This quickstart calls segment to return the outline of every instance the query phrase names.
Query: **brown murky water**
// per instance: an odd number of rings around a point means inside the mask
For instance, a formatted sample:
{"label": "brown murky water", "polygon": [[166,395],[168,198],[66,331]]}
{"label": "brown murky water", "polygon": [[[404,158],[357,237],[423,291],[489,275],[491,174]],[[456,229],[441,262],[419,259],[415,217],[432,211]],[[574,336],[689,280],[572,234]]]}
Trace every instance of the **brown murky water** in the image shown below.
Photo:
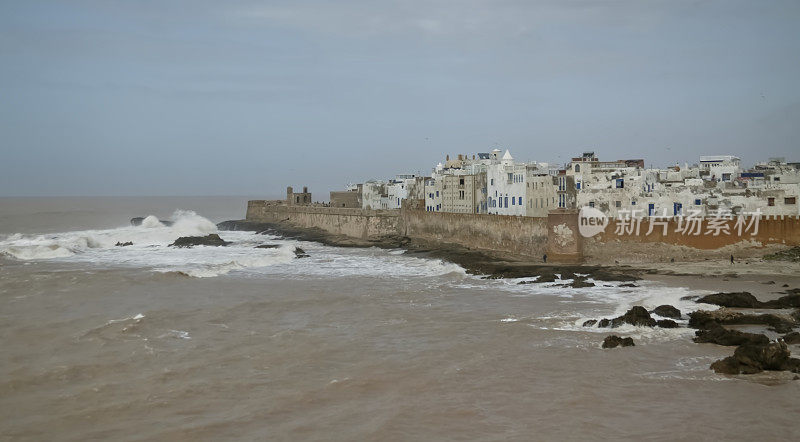
{"label": "brown murky water", "polygon": [[[59,228],[57,214],[34,231],[12,223],[8,213],[23,221],[29,208],[1,199],[0,247],[38,247],[35,252],[66,256],[23,259],[6,254],[0,258],[0,330],[3,345],[0,369],[0,436],[13,440],[185,440],[189,439],[300,440],[579,440],[612,439],[703,440],[788,440],[797,438],[800,383],[772,378],[774,385],[717,376],[707,369],[710,362],[732,353],[732,348],[692,344],[690,330],[618,329],[619,334],[633,337],[637,347],[602,351],[599,344],[607,333],[580,328],[582,320],[612,315],[637,303],[650,307],[667,302],[690,308],[677,300],[693,291],[648,281],[636,288],[605,287],[566,289],[476,279],[443,262],[406,257],[399,251],[333,248],[303,243],[311,258],[295,259],[270,251],[252,261],[253,244],[268,242],[294,248],[294,242],[240,233],[220,235],[235,242],[231,249],[174,251],[163,246],[165,231],[118,230],[76,233],[78,227]],[[129,250],[107,247],[103,241],[127,235],[152,242]],[[83,218],[98,201],[75,203],[76,218]],[[146,213],[118,208],[122,219]],[[9,234],[53,232],[52,238]],[[239,215],[221,213],[214,221]],[[140,206],[164,203],[142,200]]]}

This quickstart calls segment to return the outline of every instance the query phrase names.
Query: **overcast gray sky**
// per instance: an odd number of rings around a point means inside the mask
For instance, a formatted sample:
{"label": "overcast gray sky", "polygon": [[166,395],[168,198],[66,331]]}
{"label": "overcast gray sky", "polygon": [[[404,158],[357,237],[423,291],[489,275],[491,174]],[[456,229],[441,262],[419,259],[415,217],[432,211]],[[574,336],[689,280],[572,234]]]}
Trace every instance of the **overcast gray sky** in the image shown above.
{"label": "overcast gray sky", "polygon": [[85,195],[280,194],[287,185],[307,185],[319,196],[348,183],[428,170],[445,155],[510,148],[516,159],[561,162],[585,150],[593,150],[603,159],[642,158],[655,166],[697,161],[699,154],[736,154],[748,164],[774,155],[800,161],[800,1],[648,1],[644,0],[452,1],[86,1],[55,2],[33,1],[0,1],[0,195]]}

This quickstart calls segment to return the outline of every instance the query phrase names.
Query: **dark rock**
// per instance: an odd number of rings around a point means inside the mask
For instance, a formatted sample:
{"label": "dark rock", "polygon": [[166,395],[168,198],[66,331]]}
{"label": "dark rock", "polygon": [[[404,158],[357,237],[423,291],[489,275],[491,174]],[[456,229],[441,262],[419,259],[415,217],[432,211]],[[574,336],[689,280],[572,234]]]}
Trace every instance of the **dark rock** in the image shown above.
{"label": "dark rock", "polygon": [[619,346],[624,347],[635,346],[632,338],[628,337],[624,338],[614,335],[610,335],[603,340],[602,348],[615,348]]}
{"label": "dark rock", "polygon": [[280,246],[281,245],[273,244],[263,244],[255,247],[255,248],[262,249],[270,249],[279,248]]}
{"label": "dark rock", "polygon": [[206,236],[197,236],[181,237],[169,246],[180,247],[205,246],[224,246],[230,243],[220,238],[218,234],[210,234]]}
{"label": "dark rock", "polygon": [[594,320],[589,320],[585,321],[582,325],[584,327],[593,327],[599,321],[592,319]]}
{"label": "dark rock", "polygon": [[753,295],[748,292],[734,292],[730,293],[718,293],[704,296],[695,302],[717,305],[723,307],[748,308],[756,308],[761,307],[761,302],[756,299]]}
{"label": "dark rock", "polygon": [[535,281],[536,283],[540,283],[555,282],[557,278],[556,274],[554,273],[544,273],[539,275],[539,276]]}
{"label": "dark rock", "polygon": [[656,325],[659,327],[664,328],[678,328],[679,326],[675,321],[668,319],[664,320],[660,320],[656,321]]}
{"label": "dark rock", "polygon": [[133,242],[129,241],[127,242],[118,242],[114,245],[118,247],[132,246],[133,244]]}
{"label": "dark rock", "polygon": [[781,286],[785,288],[790,286],[787,284],[784,284]]}
{"label": "dark rock", "polygon": [[[130,220],[132,226],[140,226],[143,222],[145,218],[143,217],[135,217]],[[166,226],[172,226],[174,222],[170,221],[164,220],[159,220],[159,222]]]}
{"label": "dark rock", "polygon": [[696,337],[692,340],[697,343],[711,343],[726,346],[738,346],[746,343],[759,344],[766,344],[770,340],[765,336],[760,334],[746,333],[735,330],[730,330],[718,324],[710,328],[696,331]]}
{"label": "dark rock", "polygon": [[617,327],[627,323],[636,326],[643,326],[654,327],[656,324],[656,320],[652,318],[644,307],[638,306],[633,306],[630,310],[620,317],[614,318],[611,322],[611,327]]}
{"label": "dark rock", "polygon": [[681,319],[681,314],[680,310],[670,305],[661,305],[652,310],[654,311],[651,312],[662,317],[677,319]]}
{"label": "dark rock", "polygon": [[602,318],[598,323],[598,327],[603,327],[601,328],[609,327],[612,321],[606,318]]}
{"label": "dark rock", "polygon": [[786,343],[782,342],[771,342],[764,344],[758,344],[748,343],[741,345],[735,350],[734,355],[715,362],[711,365],[711,369],[718,373],[725,374],[749,374],[758,373],[765,370],[777,371],[788,370],[796,372],[800,369],[800,359],[796,359],[790,358],[790,353]]}
{"label": "dark rock", "polygon": [[631,283],[623,283],[625,284],[621,284],[617,287],[639,287],[635,284]]}
{"label": "dark rock", "polygon": [[689,327],[701,329],[708,329],[713,327],[718,324],[721,325],[767,325],[779,329],[784,329],[793,327],[797,325],[795,321],[791,319],[772,314],[747,314],[731,311],[723,308],[715,311],[708,311],[700,310],[689,313]]}
{"label": "dark rock", "polygon": [[770,285],[774,285],[775,283],[775,281],[769,280],[771,281],[767,281],[762,284]]}
{"label": "dark rock", "polygon": [[790,345],[799,344],[800,344],[800,332],[792,332],[783,336],[783,341]]}
{"label": "dark rock", "polygon": [[575,278],[571,284],[567,284],[567,285],[572,287],[573,288],[580,288],[593,287],[596,285],[595,284],[591,282],[587,282],[585,279],[581,278]]}
{"label": "dark rock", "polygon": [[784,323],[778,323],[773,326],[768,328],[768,330],[781,334],[788,333],[792,332],[792,331],[794,327],[791,325]]}
{"label": "dark rock", "polygon": [[796,290],[786,290],[787,295],[774,300],[763,302],[758,300],[751,294],[747,292],[717,293],[700,298],[695,302],[718,305],[723,307],[742,308],[761,308],[776,309],[783,308],[800,307],[800,291]]}
{"label": "dark rock", "polygon": [[299,247],[295,247],[294,253],[296,258],[305,258],[310,256],[304,252],[306,251]]}

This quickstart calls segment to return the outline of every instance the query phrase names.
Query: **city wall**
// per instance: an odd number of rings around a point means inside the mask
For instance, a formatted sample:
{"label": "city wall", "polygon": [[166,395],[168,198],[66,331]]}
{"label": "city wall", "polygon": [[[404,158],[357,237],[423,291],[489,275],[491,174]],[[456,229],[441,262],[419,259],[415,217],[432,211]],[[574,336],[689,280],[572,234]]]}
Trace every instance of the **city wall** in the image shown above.
{"label": "city wall", "polygon": [[577,211],[552,211],[547,218],[475,214],[427,212],[412,206],[397,210],[371,210],[310,205],[306,206],[290,206],[270,201],[249,201],[246,220],[262,222],[284,222],[297,227],[319,228],[331,233],[363,239],[377,238],[382,236],[399,235],[429,243],[456,244],[472,249],[479,249],[540,259],[546,253],[552,262],[610,262],[663,261],[674,259],[718,258],[733,254],[740,256],[756,256],[764,254],[770,248],[800,245],[800,217],[761,217],[756,235],[752,235],[750,230],[738,235],[733,221],[727,226],[731,234],[709,235],[704,224],[700,235],[679,234],[679,225],[673,220],[667,221],[666,233],[660,224],[648,235],[649,223],[642,220],[638,234],[617,234],[616,220],[611,220],[602,233],[589,238],[580,236]]}

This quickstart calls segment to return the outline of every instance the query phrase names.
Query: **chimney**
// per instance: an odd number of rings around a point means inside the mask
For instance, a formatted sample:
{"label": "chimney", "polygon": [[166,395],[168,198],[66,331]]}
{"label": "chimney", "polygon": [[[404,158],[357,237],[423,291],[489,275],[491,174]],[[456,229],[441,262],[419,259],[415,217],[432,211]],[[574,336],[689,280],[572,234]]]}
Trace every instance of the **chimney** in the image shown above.
{"label": "chimney", "polygon": [[446,161],[449,161],[449,155],[450,154],[446,155]]}
{"label": "chimney", "polygon": [[305,186],[303,188],[303,193],[308,193],[308,188],[309,187]]}

